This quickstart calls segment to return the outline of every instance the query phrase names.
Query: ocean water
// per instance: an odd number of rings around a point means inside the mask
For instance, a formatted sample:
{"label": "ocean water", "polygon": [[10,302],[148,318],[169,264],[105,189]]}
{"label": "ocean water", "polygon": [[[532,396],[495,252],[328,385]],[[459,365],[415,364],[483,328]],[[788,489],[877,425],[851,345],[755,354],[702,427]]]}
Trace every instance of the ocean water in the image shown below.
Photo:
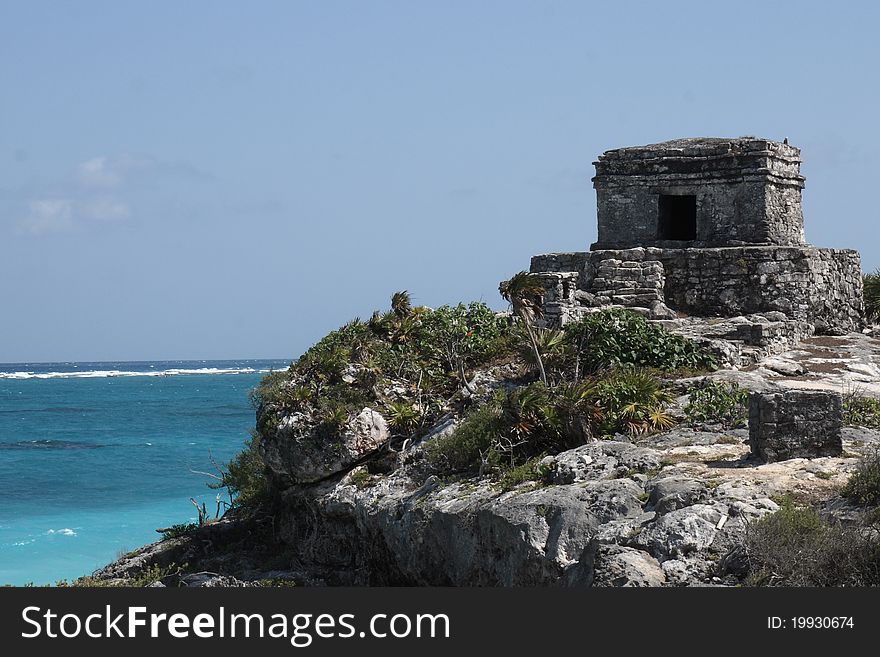
{"label": "ocean water", "polygon": [[0,584],[44,584],[88,574],[125,552],[160,538],[154,529],[197,520],[197,512],[189,498],[205,503],[212,516],[216,510],[217,493],[205,485],[212,479],[196,471],[215,472],[211,458],[222,464],[240,450],[254,424],[254,413],[247,394],[269,370],[287,368],[289,361],[178,361],[99,363],[0,364]]}

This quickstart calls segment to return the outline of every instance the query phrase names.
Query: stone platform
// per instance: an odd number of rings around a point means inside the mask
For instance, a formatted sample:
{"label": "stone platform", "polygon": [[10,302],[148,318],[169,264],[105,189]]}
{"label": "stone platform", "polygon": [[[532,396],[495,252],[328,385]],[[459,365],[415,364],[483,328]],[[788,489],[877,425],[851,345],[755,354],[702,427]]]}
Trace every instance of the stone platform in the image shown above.
{"label": "stone platform", "polygon": [[669,319],[669,309],[680,314],[704,317],[728,317],[758,313],[779,312],[792,320],[809,322],[819,334],[841,335],[862,329],[863,298],[860,260],[858,251],[800,246],[754,246],[679,249],[651,247],[571,253],[544,254],[532,257],[530,271],[541,276],[545,283],[545,312],[550,320],[561,323],[580,314],[577,309],[611,305],[646,309],[646,314],[655,319]]}

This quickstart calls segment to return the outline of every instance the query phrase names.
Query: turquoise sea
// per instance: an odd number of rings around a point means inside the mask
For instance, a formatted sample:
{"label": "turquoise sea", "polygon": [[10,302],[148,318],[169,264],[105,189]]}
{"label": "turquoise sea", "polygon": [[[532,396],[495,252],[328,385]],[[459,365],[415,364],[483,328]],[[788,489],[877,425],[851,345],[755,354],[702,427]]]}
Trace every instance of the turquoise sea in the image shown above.
{"label": "turquoise sea", "polygon": [[248,393],[269,370],[286,368],[290,361],[156,361],[152,362],[0,364],[0,584],[46,584],[87,574],[127,551],[158,539],[156,528],[197,520],[197,512],[189,498],[205,503],[212,516],[217,508],[217,492],[206,487],[211,478],[197,472],[215,472],[211,458],[222,464],[240,450],[255,422]]}

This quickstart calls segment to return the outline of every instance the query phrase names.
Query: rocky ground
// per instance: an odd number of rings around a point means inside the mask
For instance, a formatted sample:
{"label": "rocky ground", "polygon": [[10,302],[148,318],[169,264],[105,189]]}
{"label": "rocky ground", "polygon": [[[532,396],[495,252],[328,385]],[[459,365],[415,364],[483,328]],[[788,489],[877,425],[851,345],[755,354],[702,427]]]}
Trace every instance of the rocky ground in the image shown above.
{"label": "rocky ground", "polygon": [[[743,567],[736,549],[748,524],[775,510],[786,495],[841,518],[858,514],[838,493],[864,451],[880,445],[880,432],[854,427],[844,428],[842,456],[763,463],[750,456],[747,428],[678,426],[666,432],[643,437],[594,442],[544,459],[545,482],[526,482],[508,491],[487,477],[445,481],[426,470],[421,451],[429,440],[454,428],[455,418],[448,418],[420,443],[383,455],[381,464],[362,464],[322,480],[289,486],[275,511],[260,517],[230,517],[184,536],[144,547],[96,573],[96,582],[122,581],[147,569],[187,563],[186,574],[165,575],[156,583],[223,586],[277,583],[348,585],[489,585],[703,586],[739,584]],[[795,347],[764,356],[746,367],[716,371],[707,378],[733,381],[748,389],[803,388],[880,394],[880,340],[866,333],[835,337],[809,337]],[[672,409],[679,417],[687,398],[681,395]],[[499,385],[496,377],[483,376],[483,386]],[[695,379],[675,382],[681,392]],[[375,440],[376,427],[371,424],[365,435]]]}

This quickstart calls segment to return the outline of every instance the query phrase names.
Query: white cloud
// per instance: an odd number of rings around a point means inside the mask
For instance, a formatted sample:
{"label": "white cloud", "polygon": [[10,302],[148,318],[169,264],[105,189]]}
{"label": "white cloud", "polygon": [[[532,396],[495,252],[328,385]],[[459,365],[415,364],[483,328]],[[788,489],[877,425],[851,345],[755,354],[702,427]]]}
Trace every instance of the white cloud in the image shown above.
{"label": "white cloud", "polygon": [[112,187],[116,186],[122,182],[122,177],[121,172],[110,166],[107,158],[103,157],[96,157],[81,163],[77,167],[76,172],[77,180],[86,186],[103,187]]}
{"label": "white cloud", "polygon": [[121,186],[155,181],[157,178],[183,180],[213,180],[213,176],[183,162],[160,161],[153,157],[123,153],[115,156],[100,155],[79,163],[75,170],[75,181],[86,188],[116,188]]}
{"label": "white cloud", "polygon": [[28,212],[19,225],[23,232],[38,235],[49,233],[68,231],[74,227],[73,214],[73,202],[68,199],[41,199],[28,202]]}
{"label": "white cloud", "polygon": [[149,158],[140,157],[124,154],[116,157],[98,156],[80,163],[76,168],[76,178],[78,182],[87,187],[111,188],[121,185],[132,172],[138,170],[148,170],[156,164]]}
{"label": "white cloud", "polygon": [[76,164],[68,175],[61,179],[23,187],[5,199],[5,208],[0,205],[0,223],[8,219],[12,228],[22,234],[37,236],[87,229],[137,216],[144,205],[155,205],[156,199],[174,197],[174,190],[194,182],[217,183],[216,177],[182,161],[164,161],[151,156],[122,153],[117,155],[98,155]]}
{"label": "white cloud", "polygon": [[101,221],[111,221],[125,219],[131,215],[129,204],[109,197],[101,197],[85,201],[77,205],[77,214],[85,218]]}
{"label": "white cloud", "polygon": [[109,197],[88,198],[81,201],[69,199],[39,199],[28,202],[26,214],[19,224],[20,232],[38,236],[47,234],[68,232],[87,222],[109,222],[128,218],[131,214],[130,207],[124,202]]}

